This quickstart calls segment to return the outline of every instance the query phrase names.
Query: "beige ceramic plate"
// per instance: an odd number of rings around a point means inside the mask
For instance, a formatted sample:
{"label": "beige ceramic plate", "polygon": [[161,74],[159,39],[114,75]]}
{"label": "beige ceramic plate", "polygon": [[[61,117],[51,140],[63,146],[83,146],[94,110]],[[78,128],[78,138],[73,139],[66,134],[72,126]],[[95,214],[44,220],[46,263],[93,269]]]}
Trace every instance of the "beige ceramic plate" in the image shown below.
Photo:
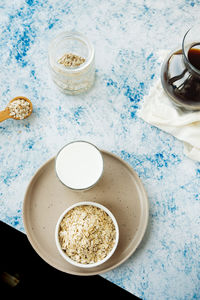
{"label": "beige ceramic plate", "polygon": [[[39,169],[32,179],[26,191],[23,208],[23,219],[26,232],[29,240],[36,252],[48,263],[57,269],[67,273],[78,275],[94,275],[106,272],[118,266],[126,260],[136,249],[140,243],[147,227],[149,210],[147,195],[141,182],[138,176],[130,166],[117,156],[106,151],[102,151],[104,162],[104,172],[99,182],[90,190],[78,192],[67,188],[57,178],[55,172],[55,157],[48,161]],[[92,201],[97,202],[105,206],[114,214],[119,226],[119,243],[115,252],[111,258],[103,264],[97,267],[86,269],[73,266],[63,259],[56,248],[55,237],[55,227],[60,214],[69,206],[80,201]]]}

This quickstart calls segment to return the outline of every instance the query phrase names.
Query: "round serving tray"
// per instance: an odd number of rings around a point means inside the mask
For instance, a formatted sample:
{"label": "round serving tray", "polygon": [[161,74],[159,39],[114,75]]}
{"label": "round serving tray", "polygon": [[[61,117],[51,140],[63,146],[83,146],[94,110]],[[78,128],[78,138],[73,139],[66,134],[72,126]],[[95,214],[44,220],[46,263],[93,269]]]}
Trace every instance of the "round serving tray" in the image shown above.
{"label": "round serving tray", "polygon": [[[97,275],[108,271],[118,266],[131,256],[140,243],[144,235],[148,222],[149,208],[148,199],[142,183],[135,171],[129,165],[116,155],[103,150],[101,150],[104,161],[104,168],[103,175],[98,183],[90,189],[85,191],[74,191],[64,186],[57,177],[55,171],[55,157],[46,162],[36,173],[28,185],[24,200],[23,209],[23,220],[28,239],[35,250],[46,262],[57,269],[70,274],[81,275]],[[97,202],[105,206],[114,214],[119,226],[119,243],[115,252],[108,261],[101,265],[93,268],[85,269],[76,267],[65,261],[56,248],[55,237],[55,227],[60,214],[71,205],[81,201],[90,201]]]}

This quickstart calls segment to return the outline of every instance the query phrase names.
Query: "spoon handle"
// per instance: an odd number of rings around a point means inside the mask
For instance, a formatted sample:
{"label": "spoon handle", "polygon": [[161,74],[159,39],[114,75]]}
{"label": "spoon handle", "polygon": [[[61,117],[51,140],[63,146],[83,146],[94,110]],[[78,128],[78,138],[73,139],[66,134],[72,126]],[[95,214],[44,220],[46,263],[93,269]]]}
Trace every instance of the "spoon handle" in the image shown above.
{"label": "spoon handle", "polygon": [[0,111],[0,122],[1,122],[9,118],[11,118],[10,114],[9,116],[9,111],[10,110],[6,109],[2,111]]}

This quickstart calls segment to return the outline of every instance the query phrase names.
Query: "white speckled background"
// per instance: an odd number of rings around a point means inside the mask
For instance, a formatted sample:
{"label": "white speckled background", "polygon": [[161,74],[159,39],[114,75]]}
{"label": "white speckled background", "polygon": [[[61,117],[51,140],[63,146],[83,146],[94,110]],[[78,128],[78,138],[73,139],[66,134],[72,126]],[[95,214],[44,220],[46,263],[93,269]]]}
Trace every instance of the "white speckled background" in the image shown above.
{"label": "white speckled background", "polygon": [[[23,232],[22,211],[23,196],[30,179],[40,166],[56,153],[67,142],[78,139],[84,139],[92,142],[99,147],[117,154],[129,163],[136,171],[145,185],[150,200],[150,217],[148,229],[140,246],[127,262],[102,276],[143,299],[200,299],[200,196],[199,192],[200,176],[200,164],[183,156],[183,144],[166,133],[140,120],[136,114],[142,100],[155,80],[160,77],[160,63],[156,54],[161,49],[171,50],[181,44],[184,33],[199,20],[200,0],[175,0],[162,1],[158,0],[110,1],[102,0],[75,1],[52,0],[38,1],[30,0],[24,1],[20,0],[12,1],[0,0],[0,82],[1,88],[0,109],[3,109],[11,98],[21,94],[31,99],[34,106],[34,111],[31,117],[22,121],[8,120],[0,124],[0,219]],[[94,44],[96,56],[96,81],[94,87],[86,94],[78,96],[66,96],[60,93],[52,82],[49,74],[47,56],[48,43],[57,34],[64,30],[73,30],[82,31]]]}

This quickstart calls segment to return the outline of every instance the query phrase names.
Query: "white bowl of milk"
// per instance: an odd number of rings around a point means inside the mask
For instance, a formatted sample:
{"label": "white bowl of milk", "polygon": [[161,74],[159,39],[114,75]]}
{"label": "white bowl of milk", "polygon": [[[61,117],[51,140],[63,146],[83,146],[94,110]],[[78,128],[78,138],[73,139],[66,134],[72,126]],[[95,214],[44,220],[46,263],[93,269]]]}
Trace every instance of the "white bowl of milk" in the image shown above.
{"label": "white bowl of milk", "polygon": [[100,151],[97,147],[90,143],[85,141],[73,141],[62,148],[58,153],[56,157],[55,163],[55,167],[56,173],[59,179],[65,186],[74,190],[82,190],[89,189],[97,183],[101,177],[103,173],[103,159],[102,155]]}

